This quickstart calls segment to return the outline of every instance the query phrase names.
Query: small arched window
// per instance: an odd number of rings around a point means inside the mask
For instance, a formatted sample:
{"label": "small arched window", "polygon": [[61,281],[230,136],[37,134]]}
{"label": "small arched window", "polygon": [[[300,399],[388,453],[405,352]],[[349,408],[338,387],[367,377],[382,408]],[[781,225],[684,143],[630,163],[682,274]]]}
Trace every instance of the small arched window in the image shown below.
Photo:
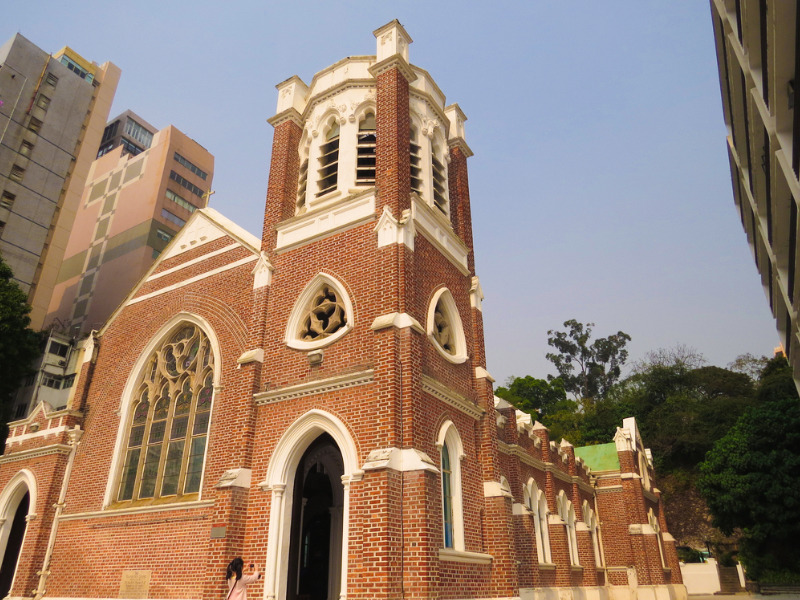
{"label": "small arched window", "polygon": [[440,430],[439,437],[436,444],[440,450],[440,465],[442,493],[443,547],[460,551],[464,551],[464,534],[461,471],[461,459],[463,455],[463,450],[461,439],[455,426],[451,421],[447,421]]}
{"label": "small arched window", "polygon": [[375,185],[376,161],[376,120],[373,112],[367,112],[361,120],[359,126],[357,145],[356,185],[362,186]]}
{"label": "small arched window", "polygon": [[164,340],[150,356],[129,412],[124,461],[119,481],[117,501],[172,499],[192,499],[200,490],[213,393],[214,361],[208,337],[194,324],[184,323]]}
{"label": "small arched window", "polygon": [[454,541],[453,534],[453,509],[452,486],[452,472],[450,464],[450,453],[446,443],[442,445],[441,456],[442,495],[443,499],[443,518],[444,540],[444,547],[449,548],[453,548]]}
{"label": "small arched window", "polygon": [[528,508],[533,512],[534,528],[538,559],[540,563],[552,563],[549,535],[548,512],[547,502],[544,493],[540,491],[535,481],[531,478],[528,483],[527,489],[529,501]]}
{"label": "small arched window", "polygon": [[321,196],[333,191],[336,189],[338,181],[339,139],[340,130],[338,122],[332,120],[326,134],[325,141],[322,145],[320,150],[318,174],[319,178],[319,189],[316,196]]}
{"label": "small arched window", "polygon": [[602,566],[602,556],[600,547],[599,532],[599,528],[597,518],[594,512],[590,507],[588,502],[584,501],[583,508],[584,520],[589,530],[594,552],[595,564],[598,568]]}
{"label": "small arched window", "polygon": [[579,565],[578,551],[575,522],[575,512],[571,501],[567,499],[566,495],[563,490],[559,493],[558,500],[558,509],[559,515],[564,523],[567,541],[569,556],[571,565]]}

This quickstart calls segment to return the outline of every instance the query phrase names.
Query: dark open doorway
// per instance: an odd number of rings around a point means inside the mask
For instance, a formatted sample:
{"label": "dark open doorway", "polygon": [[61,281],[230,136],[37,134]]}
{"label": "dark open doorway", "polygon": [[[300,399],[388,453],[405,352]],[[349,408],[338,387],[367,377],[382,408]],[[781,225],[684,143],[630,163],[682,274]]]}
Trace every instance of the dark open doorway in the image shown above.
{"label": "dark open doorway", "polygon": [[5,550],[0,567],[0,598],[5,598],[10,590],[17,564],[27,524],[26,518],[29,508],[30,497],[28,492],[26,492],[19,503],[14,514]]}
{"label": "dark open doorway", "polygon": [[299,462],[294,482],[287,594],[288,600],[335,600],[339,597],[341,560],[342,530],[342,484],[343,464],[341,452],[331,437],[324,433],[311,444]]}

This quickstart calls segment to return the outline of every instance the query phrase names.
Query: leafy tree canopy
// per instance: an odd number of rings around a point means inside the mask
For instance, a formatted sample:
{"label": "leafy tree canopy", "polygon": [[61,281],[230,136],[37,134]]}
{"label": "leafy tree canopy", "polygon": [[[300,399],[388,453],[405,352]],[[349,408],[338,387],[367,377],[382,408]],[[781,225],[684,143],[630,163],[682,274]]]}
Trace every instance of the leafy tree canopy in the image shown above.
{"label": "leafy tree canopy", "polygon": [[737,528],[742,530],[739,557],[747,567],[749,576],[757,580],[786,579],[787,573],[800,580],[800,547],[796,542],[800,533],[800,488],[797,484],[800,479],[800,403],[788,363],[782,356],[770,361],[762,372],[757,396],[758,400],[714,446],[700,466],[699,490],[706,500],[713,517],[713,524],[729,535]]}
{"label": "leafy tree canopy", "polygon": [[496,395],[508,401],[517,408],[530,414],[539,420],[545,415],[551,414],[558,410],[560,404],[567,400],[563,382],[559,377],[549,381],[535,378],[531,376],[521,377],[511,376],[506,383],[506,387],[497,387]]}
{"label": "leafy tree canopy", "polygon": [[[626,345],[631,339],[629,335],[621,331],[616,334],[603,338],[598,338],[590,342],[594,323],[583,324],[573,319],[564,322],[565,331],[548,330],[548,344],[557,351],[546,354],[546,358],[555,366],[567,392],[572,393],[585,407],[592,404],[594,400],[605,395],[609,389],[620,377],[622,365],[626,362],[628,355]],[[552,376],[547,377],[552,380]]]}
{"label": "leafy tree canopy", "polygon": [[[0,417],[3,429],[9,419],[13,400],[13,396],[23,377],[31,372],[31,363],[40,353],[40,335],[28,328],[30,320],[28,315],[31,309],[27,302],[26,296],[12,278],[12,269],[0,258]],[[0,431],[0,442],[5,439],[4,432]]]}

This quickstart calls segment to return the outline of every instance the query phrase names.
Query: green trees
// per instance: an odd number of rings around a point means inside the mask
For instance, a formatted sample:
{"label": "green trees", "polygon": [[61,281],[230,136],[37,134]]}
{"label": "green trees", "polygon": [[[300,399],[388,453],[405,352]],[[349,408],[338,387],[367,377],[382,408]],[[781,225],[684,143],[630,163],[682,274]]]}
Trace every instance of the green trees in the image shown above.
{"label": "green trees", "polygon": [[713,517],[713,524],[728,535],[741,528],[739,557],[747,568],[748,575],[755,580],[789,581],[800,582],[800,546],[796,543],[800,532],[800,485],[800,403],[788,363],[783,357],[775,357],[763,369],[757,396],[758,402],[740,417],[729,431],[719,439],[700,466],[699,490],[705,499]]}
{"label": "green trees", "polygon": [[[628,356],[626,345],[631,338],[622,332],[592,341],[592,325],[571,320],[564,322],[565,331],[548,331],[548,341],[555,351],[546,355],[559,373],[547,381],[530,377],[513,377],[496,393],[547,425],[554,441],[564,437],[577,446],[609,442],[624,418],[634,416],[647,446],[651,448],[673,535],[683,544],[705,547],[706,542],[731,542],[724,538],[737,528],[744,530],[743,554],[758,574],[757,556],[763,556],[766,539],[780,547],[783,542],[764,523],[766,515],[744,502],[745,493],[751,502],[766,502],[765,510],[800,515],[800,492],[783,494],[785,488],[800,480],[800,445],[800,417],[795,418],[790,408],[799,404],[787,361],[742,355],[726,368],[711,366],[695,350],[682,346],[649,352],[624,379],[620,371]],[[702,490],[698,488],[699,466],[705,459],[707,463]],[[780,554],[792,565],[790,557],[796,555],[800,573],[800,556],[783,549]],[[744,457],[759,464],[750,471],[743,471]],[[747,522],[734,508],[747,512],[752,518]],[[712,527],[709,518],[710,506],[718,529]],[[777,455],[786,466],[785,472],[774,461]],[[769,405],[768,397],[784,404]],[[749,447],[762,449],[751,456]],[[788,503],[779,508],[778,496]],[[770,501],[767,488],[776,498]],[[566,398],[569,392],[578,402]]]}
{"label": "green trees", "polygon": [[10,420],[14,393],[24,376],[30,372],[30,364],[40,353],[40,336],[28,328],[30,307],[27,303],[25,295],[12,279],[12,271],[0,256],[0,444],[6,437],[5,424]]}
{"label": "green trees", "polygon": [[572,393],[577,400],[585,404],[605,395],[609,389],[620,377],[622,365],[626,362],[628,355],[625,345],[631,340],[629,335],[621,331],[605,338],[598,338],[590,343],[593,323],[583,324],[572,318],[563,324],[567,331],[548,330],[548,342],[557,352],[548,353],[546,357],[556,368],[566,391]]}

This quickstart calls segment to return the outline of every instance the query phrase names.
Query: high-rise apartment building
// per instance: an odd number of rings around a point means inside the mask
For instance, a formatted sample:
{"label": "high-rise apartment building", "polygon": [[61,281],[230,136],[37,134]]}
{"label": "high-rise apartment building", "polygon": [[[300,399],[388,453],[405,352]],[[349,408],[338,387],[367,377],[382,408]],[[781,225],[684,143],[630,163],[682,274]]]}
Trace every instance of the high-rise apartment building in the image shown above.
{"label": "high-rise apartment building", "polygon": [[76,341],[95,329],[99,329],[154,262],[161,252],[195,211],[206,206],[213,173],[214,157],[196,142],[171,126],[158,131],[131,111],[127,111],[107,124],[100,151],[101,156],[93,163],[79,205],[44,325],[51,332],[44,353],[35,366],[35,372],[23,382],[16,396],[13,413],[17,419],[25,416],[31,408],[43,401],[56,410],[66,406],[74,392],[75,371],[80,366],[76,361]]}
{"label": "high-rise apartment building", "polygon": [[17,34],[0,48],[0,253],[13,270],[16,281],[28,295],[32,306],[31,325],[35,330],[42,327],[90,166],[95,157],[120,75],[119,68],[108,62],[101,65],[88,61],[67,46],[52,56],[22,36]]}
{"label": "high-rise apartment building", "polygon": [[800,304],[800,277],[798,257],[798,204],[800,200],[800,111],[796,110],[796,88],[800,75],[800,13],[797,0],[711,0],[712,15],[720,77],[724,117],[728,132],[727,143],[732,176],[733,196],[771,308],[785,352],[793,367],[796,381],[800,384],[800,322],[797,315]]}
{"label": "high-rise apartment building", "polygon": [[206,206],[213,176],[214,158],[205,148],[172,126],[158,131],[129,110],[107,124],[97,160],[92,164],[44,324],[79,338],[93,329],[99,329],[194,211]]}

